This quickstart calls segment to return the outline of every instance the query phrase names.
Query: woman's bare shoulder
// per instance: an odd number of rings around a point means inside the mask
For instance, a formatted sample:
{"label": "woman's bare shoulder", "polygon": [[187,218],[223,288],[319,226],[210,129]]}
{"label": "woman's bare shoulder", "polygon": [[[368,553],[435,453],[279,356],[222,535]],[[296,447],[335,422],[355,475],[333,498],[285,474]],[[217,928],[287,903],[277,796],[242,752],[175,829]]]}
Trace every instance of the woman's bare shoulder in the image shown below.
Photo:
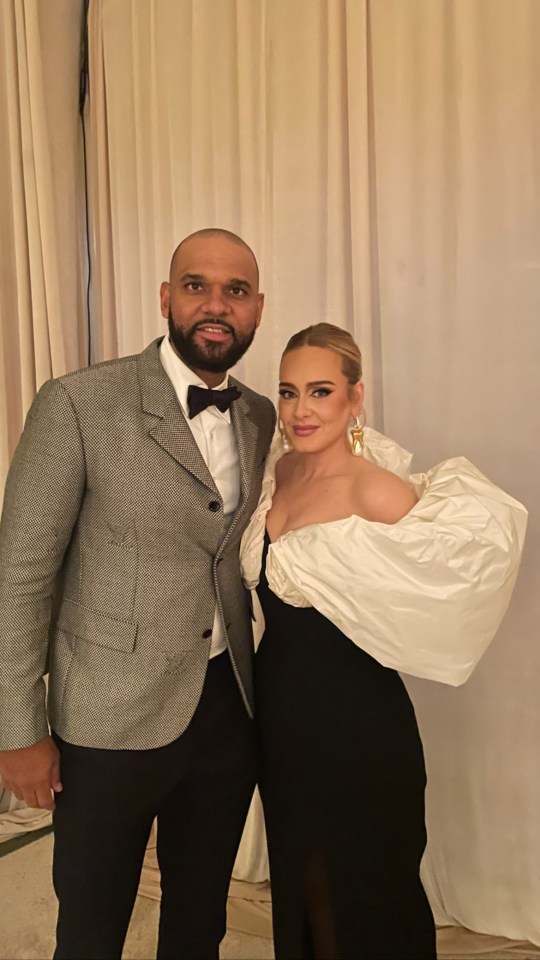
{"label": "woman's bare shoulder", "polygon": [[370,463],[368,468],[363,472],[361,481],[357,487],[357,493],[359,505],[365,518],[373,522],[381,522],[389,524],[394,524],[404,517],[417,502],[417,494],[412,486],[390,471]]}

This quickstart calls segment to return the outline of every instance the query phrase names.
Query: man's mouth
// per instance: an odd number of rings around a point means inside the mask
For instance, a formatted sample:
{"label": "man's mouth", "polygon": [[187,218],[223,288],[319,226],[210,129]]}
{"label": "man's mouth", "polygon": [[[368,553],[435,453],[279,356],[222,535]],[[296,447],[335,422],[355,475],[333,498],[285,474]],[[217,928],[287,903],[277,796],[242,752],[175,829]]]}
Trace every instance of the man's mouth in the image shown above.
{"label": "man's mouth", "polygon": [[210,340],[214,342],[223,342],[232,336],[232,332],[222,325],[218,324],[207,323],[197,326],[195,332],[203,335],[205,340]]}

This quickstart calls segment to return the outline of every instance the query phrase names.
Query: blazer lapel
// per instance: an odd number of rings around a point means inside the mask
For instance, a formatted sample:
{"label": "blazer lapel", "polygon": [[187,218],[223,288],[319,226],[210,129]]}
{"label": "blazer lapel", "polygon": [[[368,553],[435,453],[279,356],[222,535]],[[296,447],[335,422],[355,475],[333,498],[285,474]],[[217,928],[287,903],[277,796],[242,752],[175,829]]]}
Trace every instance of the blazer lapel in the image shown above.
{"label": "blazer lapel", "polygon": [[139,357],[139,378],[143,412],[159,419],[149,428],[149,435],[172,457],[202,483],[219,496],[217,488],[180,407],[173,387],[161,363],[158,352],[161,338],[152,343]]}
{"label": "blazer lapel", "polygon": [[257,446],[258,430],[256,423],[252,420],[249,406],[242,397],[231,405],[231,417],[236,439],[239,456],[240,470],[241,498],[239,510],[248,498],[256,466],[255,462]]}
{"label": "blazer lapel", "polygon": [[182,466],[206,486],[220,496],[217,488],[176,399],[168,410],[163,419],[157,422],[149,431],[154,440]]}
{"label": "blazer lapel", "polygon": [[[242,397],[231,405],[231,418],[236,439],[239,456],[241,493],[239,505],[219,547],[219,556],[223,552],[238,523],[244,514],[248,500],[255,469],[258,432],[258,427],[252,418],[249,406]],[[230,382],[237,387],[243,386],[230,377]]]}

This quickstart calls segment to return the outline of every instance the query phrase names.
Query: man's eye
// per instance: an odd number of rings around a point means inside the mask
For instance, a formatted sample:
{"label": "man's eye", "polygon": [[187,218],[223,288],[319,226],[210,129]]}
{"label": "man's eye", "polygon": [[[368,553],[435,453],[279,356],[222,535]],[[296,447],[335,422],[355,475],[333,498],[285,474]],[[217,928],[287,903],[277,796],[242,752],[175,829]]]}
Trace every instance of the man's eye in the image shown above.
{"label": "man's eye", "polygon": [[240,297],[244,296],[246,292],[244,288],[240,287],[234,287],[232,288],[231,289],[231,293],[236,297]]}
{"label": "man's eye", "polygon": [[291,391],[284,388],[278,390],[279,396],[283,399],[290,399],[294,397],[294,393]]}
{"label": "man's eye", "polygon": [[202,289],[202,284],[198,282],[194,281],[193,281],[186,284],[186,289],[191,290],[189,291],[197,292]]}

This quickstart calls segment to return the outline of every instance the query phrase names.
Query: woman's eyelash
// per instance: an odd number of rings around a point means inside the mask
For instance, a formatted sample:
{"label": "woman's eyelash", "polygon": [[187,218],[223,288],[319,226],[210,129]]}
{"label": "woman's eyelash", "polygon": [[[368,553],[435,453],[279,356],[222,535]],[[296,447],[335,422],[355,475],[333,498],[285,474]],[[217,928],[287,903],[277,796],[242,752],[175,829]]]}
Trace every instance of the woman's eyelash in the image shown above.
{"label": "woman's eyelash", "polygon": [[[328,388],[322,388],[322,387],[314,390],[312,394],[315,398],[320,397],[325,397],[330,395],[333,391]],[[283,388],[278,390],[279,396],[284,399],[290,399],[296,395],[293,391]]]}

